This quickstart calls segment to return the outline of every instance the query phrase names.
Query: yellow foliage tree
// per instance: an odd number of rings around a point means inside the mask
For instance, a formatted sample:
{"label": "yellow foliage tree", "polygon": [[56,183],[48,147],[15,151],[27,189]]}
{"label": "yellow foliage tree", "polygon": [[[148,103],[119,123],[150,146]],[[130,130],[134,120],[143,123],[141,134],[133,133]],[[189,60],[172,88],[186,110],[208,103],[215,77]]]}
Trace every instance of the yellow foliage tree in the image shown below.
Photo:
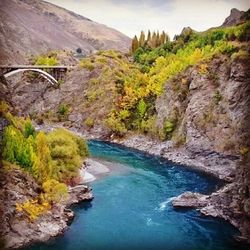
{"label": "yellow foliage tree", "polygon": [[68,193],[67,186],[63,183],[61,183],[54,179],[48,179],[47,181],[42,184],[43,189],[45,193],[44,196],[45,200],[49,202],[49,203],[60,202],[65,199],[67,198]]}
{"label": "yellow foliage tree", "polygon": [[45,132],[39,132],[37,136],[36,137],[36,151],[37,155],[36,159],[32,168],[34,173],[34,175],[37,179],[39,183],[43,183],[44,182],[51,177],[52,173],[52,168],[50,150],[47,142],[46,135],[43,133]]}

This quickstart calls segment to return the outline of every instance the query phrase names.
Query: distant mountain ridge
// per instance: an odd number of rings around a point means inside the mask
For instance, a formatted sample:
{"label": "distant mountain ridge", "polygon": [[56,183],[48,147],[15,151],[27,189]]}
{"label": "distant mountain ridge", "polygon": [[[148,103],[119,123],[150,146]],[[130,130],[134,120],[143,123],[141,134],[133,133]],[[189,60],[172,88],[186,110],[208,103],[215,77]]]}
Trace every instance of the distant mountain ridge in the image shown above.
{"label": "distant mountain ridge", "polygon": [[85,54],[89,54],[100,49],[116,49],[124,52],[128,51],[130,44],[130,38],[116,30],[95,22],[87,18],[47,2],[38,0],[0,0],[0,46],[1,44],[0,58],[1,64],[10,63],[27,63],[27,56],[40,54],[50,50],[60,49],[75,50],[80,47]]}

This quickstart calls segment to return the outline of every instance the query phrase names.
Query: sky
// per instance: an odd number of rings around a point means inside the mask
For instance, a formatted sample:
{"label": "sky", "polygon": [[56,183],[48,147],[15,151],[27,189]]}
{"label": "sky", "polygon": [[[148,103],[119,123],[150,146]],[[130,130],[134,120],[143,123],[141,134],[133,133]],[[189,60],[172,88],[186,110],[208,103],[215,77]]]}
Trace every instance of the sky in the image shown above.
{"label": "sky", "polygon": [[209,28],[219,26],[223,23],[224,19],[229,16],[231,8],[235,8],[245,11],[250,8],[250,0],[46,0],[46,1],[65,8],[99,23],[101,23],[116,29],[132,38],[135,35],[139,35],[141,30],[145,32],[150,29],[152,32],[153,30],[166,31],[172,39],[175,34],[180,34],[183,27],[189,26],[196,31],[203,31]]}

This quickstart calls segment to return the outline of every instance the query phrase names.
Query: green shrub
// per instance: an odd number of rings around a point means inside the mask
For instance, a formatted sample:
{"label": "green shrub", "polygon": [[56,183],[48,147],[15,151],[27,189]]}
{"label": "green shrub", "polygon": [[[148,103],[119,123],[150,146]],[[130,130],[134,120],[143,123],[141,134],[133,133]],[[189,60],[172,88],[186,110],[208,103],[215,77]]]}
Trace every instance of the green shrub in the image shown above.
{"label": "green shrub", "polygon": [[65,104],[61,104],[58,108],[58,112],[57,110],[58,115],[58,119],[61,121],[67,120],[68,118],[68,116],[70,112],[70,106]]}
{"label": "green shrub", "polygon": [[94,65],[89,58],[85,58],[81,60],[79,66],[80,64],[80,67],[84,68],[90,71],[92,71],[94,69]]}
{"label": "green shrub", "polygon": [[233,60],[238,59],[249,59],[250,56],[248,51],[241,49],[237,52],[233,53],[231,57]]}
{"label": "green shrub", "polygon": [[127,131],[125,124],[118,118],[117,119],[113,113],[112,113],[108,119],[106,119],[106,124],[109,129],[114,133],[120,136],[124,135]]}
{"label": "green shrub", "polygon": [[137,111],[139,118],[143,118],[145,114],[147,109],[147,104],[143,101],[145,100],[141,99],[138,104],[137,107]]}
{"label": "green shrub", "polygon": [[146,120],[142,120],[140,124],[140,131],[144,133],[149,134],[153,136],[156,136],[158,132],[157,130],[156,123],[156,115],[154,115],[152,116]]}
{"label": "green shrub", "polygon": [[106,58],[102,56],[98,56],[96,60],[98,63],[103,64],[107,64],[108,62],[107,58]]}
{"label": "green shrub", "polygon": [[87,155],[87,146],[83,140],[74,135],[68,131],[64,129],[57,129],[47,134],[47,138],[51,153],[52,163],[52,178],[60,182],[68,182],[74,177],[78,175],[79,168],[80,168],[84,157]]}
{"label": "green shrub", "polygon": [[67,186],[63,183],[57,182],[59,181],[52,179],[50,179],[48,180],[42,184],[42,187],[45,194],[44,195],[44,199],[51,204],[60,202],[64,200],[68,197],[68,191]]}
{"label": "green shrub", "polygon": [[36,154],[35,156],[34,147],[34,140],[33,136],[29,136],[28,138],[25,138],[21,131],[13,126],[14,125],[10,125],[5,128],[3,136],[3,151],[2,155],[3,159],[9,161],[9,162],[18,164],[27,169],[31,169],[35,160]]}
{"label": "green shrub", "polygon": [[94,119],[89,117],[84,121],[84,123],[87,127],[92,128],[94,127]]}
{"label": "green shrub", "polygon": [[31,136],[35,137],[35,130],[31,122],[31,121],[28,120],[25,124],[24,131],[24,135],[27,139],[30,135]]}
{"label": "green shrub", "polygon": [[213,96],[213,98],[214,102],[217,106],[222,99],[222,96],[220,92],[218,91],[220,90],[216,90]]}
{"label": "green shrub", "polygon": [[100,81],[98,78],[92,78],[91,80],[90,78],[90,83],[94,85],[98,84]]}
{"label": "green shrub", "polygon": [[35,65],[41,65],[54,66],[58,64],[57,58],[54,56],[38,56],[35,62]]}
{"label": "green shrub", "polygon": [[173,131],[175,130],[176,124],[175,120],[171,119],[167,119],[166,121],[165,119],[165,123],[164,121],[161,137],[161,139],[171,139]]}

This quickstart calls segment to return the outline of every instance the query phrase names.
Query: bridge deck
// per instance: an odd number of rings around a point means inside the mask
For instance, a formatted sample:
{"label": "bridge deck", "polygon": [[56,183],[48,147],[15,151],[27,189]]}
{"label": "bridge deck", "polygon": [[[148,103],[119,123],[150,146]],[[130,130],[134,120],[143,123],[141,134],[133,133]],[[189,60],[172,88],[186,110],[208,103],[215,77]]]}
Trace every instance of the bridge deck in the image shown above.
{"label": "bridge deck", "polygon": [[65,69],[74,68],[75,66],[56,65],[56,66],[40,65],[0,65],[0,69],[22,69],[20,68],[25,69]]}

